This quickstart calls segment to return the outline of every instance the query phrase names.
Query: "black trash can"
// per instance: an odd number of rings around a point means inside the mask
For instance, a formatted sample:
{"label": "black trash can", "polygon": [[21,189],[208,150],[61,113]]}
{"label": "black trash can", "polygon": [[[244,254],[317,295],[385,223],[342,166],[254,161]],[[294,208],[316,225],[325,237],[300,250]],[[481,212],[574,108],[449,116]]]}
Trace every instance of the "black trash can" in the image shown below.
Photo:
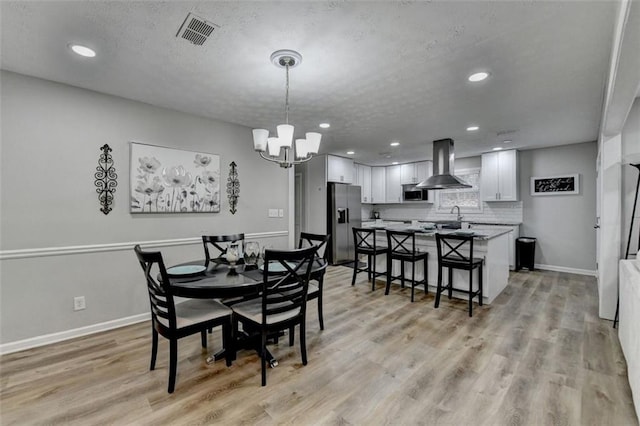
{"label": "black trash can", "polygon": [[527,268],[528,270],[533,271],[534,269],[535,257],[535,248],[536,238],[528,237],[521,237],[516,239],[516,263],[515,270],[518,271],[523,268]]}

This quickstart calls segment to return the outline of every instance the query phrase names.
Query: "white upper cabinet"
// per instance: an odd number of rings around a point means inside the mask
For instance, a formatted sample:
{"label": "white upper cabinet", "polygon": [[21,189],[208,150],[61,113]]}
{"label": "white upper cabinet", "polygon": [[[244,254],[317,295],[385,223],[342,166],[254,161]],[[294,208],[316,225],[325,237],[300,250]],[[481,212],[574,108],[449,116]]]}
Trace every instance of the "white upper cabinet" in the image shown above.
{"label": "white upper cabinet", "polygon": [[402,194],[401,173],[402,165],[395,165],[386,167],[386,203],[402,203]]}
{"label": "white upper cabinet", "polygon": [[401,184],[403,185],[408,184],[412,184],[417,183],[416,163],[409,163],[400,165],[401,171]]}
{"label": "white upper cabinet", "polygon": [[433,165],[432,161],[425,161],[416,163],[416,170],[417,180],[416,184],[421,182],[432,176]]}
{"label": "white upper cabinet", "polygon": [[482,200],[487,202],[494,201],[518,201],[518,152],[515,150],[509,150],[482,154],[481,185]]}
{"label": "white upper cabinet", "polygon": [[371,167],[364,165],[355,163],[354,166],[354,184],[361,186],[361,203],[364,203],[368,204],[372,203],[371,196]]}
{"label": "white upper cabinet", "polygon": [[424,162],[409,163],[401,165],[401,185],[413,184],[417,184],[423,181],[428,177],[431,176],[432,164],[430,161],[422,161]]}
{"label": "white upper cabinet", "polygon": [[327,155],[327,182],[349,183],[353,183],[353,177],[354,171],[353,160],[335,156]]}
{"label": "white upper cabinet", "polygon": [[385,167],[371,167],[371,203],[376,203],[378,204],[386,202],[385,190],[386,186],[386,172]]}

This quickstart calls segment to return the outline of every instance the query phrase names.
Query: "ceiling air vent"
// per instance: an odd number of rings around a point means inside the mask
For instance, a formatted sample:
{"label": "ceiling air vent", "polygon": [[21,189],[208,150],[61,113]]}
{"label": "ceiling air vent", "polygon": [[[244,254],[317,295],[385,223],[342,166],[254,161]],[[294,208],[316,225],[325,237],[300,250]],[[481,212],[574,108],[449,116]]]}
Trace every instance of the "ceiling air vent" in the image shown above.
{"label": "ceiling air vent", "polygon": [[214,24],[206,20],[191,13],[189,13],[179,30],[176,36],[187,40],[196,45],[203,45],[208,38],[217,26]]}

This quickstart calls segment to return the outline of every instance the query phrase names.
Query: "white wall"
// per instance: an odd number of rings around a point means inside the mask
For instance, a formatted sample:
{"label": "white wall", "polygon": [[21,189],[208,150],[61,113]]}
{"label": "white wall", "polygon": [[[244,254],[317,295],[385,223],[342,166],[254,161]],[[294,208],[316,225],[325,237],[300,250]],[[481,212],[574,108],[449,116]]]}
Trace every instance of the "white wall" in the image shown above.
{"label": "white wall", "polygon": [[[560,270],[579,270],[579,272],[593,272],[596,268],[596,234],[594,229],[596,212],[596,164],[597,146],[595,142],[591,142],[541,149],[520,151],[520,193],[523,206],[523,224],[521,228],[521,235],[537,238],[535,263],[550,266]],[[530,196],[530,177],[549,176],[579,173],[580,185],[580,193],[575,195]]]}
{"label": "white wall", "polygon": [[[289,200],[290,181],[287,171],[261,159],[253,152],[250,128],[186,114],[120,98],[2,71],[1,111],[2,115],[0,172],[1,204],[0,242],[0,340],[2,344],[147,313],[149,308],[145,284],[131,248],[136,242],[161,247],[167,264],[202,258],[202,245],[196,241],[202,234],[265,233],[259,240],[274,248],[288,246]],[[164,146],[211,153],[221,155],[221,176],[225,182],[231,160],[237,163],[241,186],[237,214],[230,214],[223,181],[220,213],[135,215],[129,214],[129,140]],[[94,184],[94,174],[101,148],[106,142],[111,147],[118,179],[114,210],[106,216],[101,212]],[[87,310],[73,312],[73,296],[86,296]],[[267,208],[285,209],[285,218],[267,218]],[[51,248],[44,257],[39,249]],[[71,248],[79,254],[66,254]]]}
{"label": "white wall", "polygon": [[[640,163],[640,98],[636,98],[633,106],[630,112],[621,134],[622,152],[622,166],[621,170],[622,176],[622,223],[621,252],[623,258],[626,252],[634,200],[638,178],[639,170],[627,164],[631,162],[634,164]],[[629,253],[630,257],[639,250],[638,244],[638,240],[640,232],[640,203],[636,208],[635,218]]]}

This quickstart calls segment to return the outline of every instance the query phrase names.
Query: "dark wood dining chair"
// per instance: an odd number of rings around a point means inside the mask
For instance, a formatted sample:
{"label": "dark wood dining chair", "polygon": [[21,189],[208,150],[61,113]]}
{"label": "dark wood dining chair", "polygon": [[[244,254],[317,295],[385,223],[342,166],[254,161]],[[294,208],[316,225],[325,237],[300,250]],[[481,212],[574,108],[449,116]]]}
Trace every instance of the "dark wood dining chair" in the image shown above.
{"label": "dark wood dining chair", "polygon": [[[473,310],[473,299],[477,294],[479,306],[483,306],[483,270],[484,258],[473,258],[474,246],[474,236],[468,236],[436,233],[436,238],[438,258],[438,278],[435,302],[435,308],[439,307],[441,293],[448,289],[448,298],[451,299],[453,290],[468,294],[468,313],[471,318]],[[468,289],[453,288],[452,269],[458,269],[470,271],[468,280],[469,284]],[[473,289],[473,270],[478,268],[478,288],[475,292]],[[442,286],[443,276],[443,268],[448,268],[448,285]]]}
{"label": "dark wood dining chair", "polygon": [[[415,232],[411,231],[401,231],[387,230],[386,233],[389,250],[387,257],[387,280],[386,284],[385,295],[389,294],[391,282],[399,279],[403,288],[404,282],[409,281],[411,285],[411,302],[414,302],[414,297],[415,287],[420,284],[424,284],[424,291],[426,295],[428,291],[428,252],[424,251],[420,251],[416,247]],[[415,278],[415,262],[423,261],[423,279],[418,282]],[[400,261],[401,270],[399,275],[395,277],[392,273],[392,263],[394,259]],[[405,262],[411,262],[411,277],[410,279],[405,276]]]}
{"label": "dark wood dining chair", "polygon": [[[242,322],[244,330],[251,329],[259,330],[261,336],[260,349],[262,380],[262,386],[266,386],[267,336],[286,330],[290,331],[299,324],[300,336],[300,347],[303,365],[307,365],[306,338],[306,301],[311,270],[313,261],[316,251],[315,247],[293,250],[265,250],[262,293],[260,298],[250,300],[233,305],[233,325],[234,335],[238,334],[238,324]],[[290,346],[294,345],[292,335],[290,335]]]}
{"label": "dark wood dining chair", "polygon": [[237,233],[239,234],[219,235],[203,235],[202,238],[205,254],[206,264],[208,265],[210,261],[221,257],[226,251],[229,244],[238,242],[244,245],[244,233]]}
{"label": "dark wood dining chair", "polygon": [[311,273],[309,287],[307,297],[307,301],[317,299],[319,324],[321,330],[324,330],[323,311],[323,283],[324,277],[328,263],[327,256],[327,248],[332,235],[314,234],[305,232],[301,232],[298,247],[299,249],[309,247],[316,247],[317,251],[314,257],[314,265]]}
{"label": "dark wood dining chair", "polygon": [[[207,330],[221,325],[223,330],[223,345],[226,350],[226,364],[230,367],[233,357],[233,342],[231,336],[232,325],[231,318],[232,311],[218,301],[209,299],[191,299],[175,305],[169,276],[166,270],[161,252],[144,251],[136,244],[134,250],[144,273],[147,285],[150,303],[152,326],[152,346],[150,370],[155,370],[158,341],[158,333],[170,341],[170,358],[168,392],[173,393],[175,387],[177,368],[177,345],[178,339],[194,334],[201,333],[202,348],[207,347]],[[160,281],[156,278],[159,273]]]}

